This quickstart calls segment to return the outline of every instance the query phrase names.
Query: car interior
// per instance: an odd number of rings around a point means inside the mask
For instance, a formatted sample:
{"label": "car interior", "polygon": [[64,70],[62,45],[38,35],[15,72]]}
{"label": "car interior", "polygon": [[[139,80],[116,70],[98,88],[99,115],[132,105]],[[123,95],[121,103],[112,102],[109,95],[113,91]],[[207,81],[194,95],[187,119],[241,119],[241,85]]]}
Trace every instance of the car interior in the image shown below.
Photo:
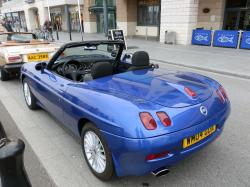
{"label": "car interior", "polygon": [[150,63],[149,56],[147,52],[143,51],[138,51],[133,54],[131,61],[131,64],[125,62],[111,57],[106,55],[96,54],[92,54],[80,56],[69,56],[61,58],[53,65],[51,69],[57,74],[71,80],[79,82],[85,82],[103,77],[115,74],[123,73],[128,71],[132,71],[152,68],[153,67]]}

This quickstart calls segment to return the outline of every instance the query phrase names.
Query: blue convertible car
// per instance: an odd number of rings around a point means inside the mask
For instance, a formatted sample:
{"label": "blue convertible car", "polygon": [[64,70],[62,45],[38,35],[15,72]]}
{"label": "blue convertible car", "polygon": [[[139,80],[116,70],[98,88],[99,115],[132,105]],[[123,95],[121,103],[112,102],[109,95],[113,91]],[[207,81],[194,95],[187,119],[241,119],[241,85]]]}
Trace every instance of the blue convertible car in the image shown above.
{"label": "blue convertible car", "polygon": [[66,44],[60,48],[49,62],[35,63],[25,63],[21,70],[21,75],[25,100],[29,109],[44,108],[75,134],[81,138],[83,154],[88,165],[94,175],[103,180],[107,180],[114,176],[143,175],[151,172],[155,175],[159,176],[167,173],[169,168],[177,162],[212,142],[221,134],[224,124],[230,113],[230,103],[225,91],[219,83],[207,77],[195,73],[177,72],[162,70],[156,65],[150,63],[149,56],[146,52],[142,51],[135,52],[132,56],[123,54],[124,43],[111,41],[91,41],[87,42],[78,42]]}

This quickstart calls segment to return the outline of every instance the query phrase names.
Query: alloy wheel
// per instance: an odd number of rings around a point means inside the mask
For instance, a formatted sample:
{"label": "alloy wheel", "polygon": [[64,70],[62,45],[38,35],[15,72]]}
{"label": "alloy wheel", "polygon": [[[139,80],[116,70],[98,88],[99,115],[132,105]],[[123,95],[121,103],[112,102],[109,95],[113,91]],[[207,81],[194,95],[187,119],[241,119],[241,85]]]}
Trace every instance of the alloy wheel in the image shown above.
{"label": "alloy wheel", "polygon": [[102,173],[105,171],[106,167],[106,156],[105,151],[100,139],[99,138],[93,131],[87,131],[84,136],[84,149],[87,160],[94,171],[98,173]]}
{"label": "alloy wheel", "polygon": [[32,101],[31,96],[31,95],[29,86],[25,81],[23,87],[25,99],[26,103],[30,106]]}

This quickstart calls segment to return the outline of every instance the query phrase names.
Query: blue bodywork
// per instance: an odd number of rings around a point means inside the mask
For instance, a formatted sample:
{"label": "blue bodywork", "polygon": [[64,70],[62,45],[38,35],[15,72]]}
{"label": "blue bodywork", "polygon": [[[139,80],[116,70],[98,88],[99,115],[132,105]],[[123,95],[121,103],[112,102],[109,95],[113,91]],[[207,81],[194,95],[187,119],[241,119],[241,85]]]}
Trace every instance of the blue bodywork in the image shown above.
{"label": "blue bodywork", "polygon": [[[216,93],[216,91],[220,86],[216,81],[198,74],[168,71],[159,69],[147,69],[127,72],[101,78],[87,82],[75,82],[64,78],[46,69],[42,72],[35,69],[35,63],[25,63],[21,70],[22,78],[25,77],[29,84],[32,92],[37,99],[39,105],[50,113],[75,134],[80,137],[83,122],[92,121],[100,131],[106,141],[112,154],[116,172],[118,176],[137,175],[143,175],[163,167],[169,167],[178,161],[208,144],[221,134],[224,124],[230,113],[230,103],[228,99],[223,104]],[[183,139],[192,136],[205,130],[213,125],[217,126],[216,132],[199,142],[185,149],[182,146]],[[145,111],[150,113],[156,121],[158,127],[154,130],[147,130],[143,125],[138,114]],[[172,121],[172,125],[168,127],[163,126],[155,113],[159,111],[163,111],[167,113]],[[150,161],[146,161],[146,156],[150,154],[163,152],[168,151],[168,155],[162,158]],[[184,87],[189,87],[197,93],[197,97],[193,98],[184,92]],[[208,116],[201,115],[200,106],[205,106],[208,110]]]}

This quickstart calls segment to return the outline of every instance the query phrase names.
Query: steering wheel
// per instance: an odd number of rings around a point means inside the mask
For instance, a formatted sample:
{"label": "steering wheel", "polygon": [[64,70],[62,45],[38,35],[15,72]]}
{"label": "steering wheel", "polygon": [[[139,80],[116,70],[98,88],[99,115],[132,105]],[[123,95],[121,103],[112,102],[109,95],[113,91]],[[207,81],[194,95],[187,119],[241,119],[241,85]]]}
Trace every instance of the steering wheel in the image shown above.
{"label": "steering wheel", "polygon": [[[66,62],[63,65],[61,70],[63,74],[65,77],[68,76],[73,80],[76,81],[78,81],[79,77],[85,75],[87,73],[86,70],[81,70],[80,68],[80,70],[77,68],[81,66],[81,63],[78,61],[74,60],[70,60]],[[70,65],[71,63],[71,67]]]}

